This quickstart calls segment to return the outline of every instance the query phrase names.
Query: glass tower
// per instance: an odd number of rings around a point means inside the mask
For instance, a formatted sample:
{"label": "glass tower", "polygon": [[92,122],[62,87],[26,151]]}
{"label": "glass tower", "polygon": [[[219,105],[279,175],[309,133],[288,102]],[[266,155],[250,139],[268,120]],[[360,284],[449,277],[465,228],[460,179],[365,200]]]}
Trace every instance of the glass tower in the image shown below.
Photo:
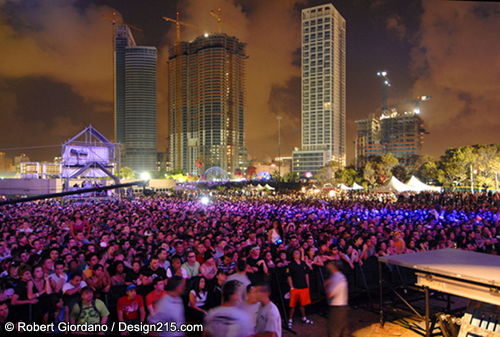
{"label": "glass tower", "polygon": [[124,144],[125,124],[125,55],[127,47],[136,45],[134,38],[128,26],[121,24],[115,24],[114,47],[114,89],[115,119],[114,117],[115,125],[115,142]]}
{"label": "glass tower", "polygon": [[125,68],[125,106],[124,165],[129,167],[136,171],[141,172],[145,171],[150,172],[156,171],[157,167],[156,130],[156,110],[157,106],[156,97],[156,85],[157,51],[155,47],[151,47],[135,46],[137,47],[126,47]]}
{"label": "glass tower", "polygon": [[157,166],[156,133],[156,85],[157,51],[154,47],[137,46],[133,36],[128,26],[121,24],[115,24],[114,46],[115,114],[115,141],[123,145],[122,158],[122,166],[127,166],[138,172],[146,171],[151,172],[155,171]]}

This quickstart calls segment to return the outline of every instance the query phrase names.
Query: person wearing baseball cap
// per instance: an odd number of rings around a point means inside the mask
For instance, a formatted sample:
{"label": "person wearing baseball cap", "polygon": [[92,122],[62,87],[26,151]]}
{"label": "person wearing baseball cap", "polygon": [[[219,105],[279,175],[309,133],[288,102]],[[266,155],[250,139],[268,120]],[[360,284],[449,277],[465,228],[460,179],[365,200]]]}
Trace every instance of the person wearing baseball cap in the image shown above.
{"label": "person wearing baseball cap", "polygon": [[144,322],[146,314],[145,312],[144,301],[141,295],[138,295],[136,290],[137,286],[133,284],[129,284],[126,289],[126,295],[122,297],[118,300],[117,307],[117,314],[119,322],[125,322],[128,324],[137,324],[141,322]]}

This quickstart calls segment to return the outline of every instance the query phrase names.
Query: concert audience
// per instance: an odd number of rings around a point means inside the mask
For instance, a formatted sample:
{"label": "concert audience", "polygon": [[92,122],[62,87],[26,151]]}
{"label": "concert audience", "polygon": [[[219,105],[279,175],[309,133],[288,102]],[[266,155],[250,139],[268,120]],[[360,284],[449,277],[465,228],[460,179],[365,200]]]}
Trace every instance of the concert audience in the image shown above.
{"label": "concert audience", "polygon": [[[106,322],[108,318],[132,322],[149,320],[153,322],[168,318],[178,322],[185,322],[184,310],[201,314],[192,321],[206,320],[214,328],[210,309],[224,304],[225,311],[238,311],[243,301],[262,304],[253,327],[257,333],[273,333],[278,337],[282,334],[259,314],[269,303],[266,299],[268,290],[265,286],[249,288],[265,279],[281,286],[282,296],[289,291],[290,327],[293,321],[294,307],[298,304],[303,323],[310,324],[305,307],[311,302],[311,294],[316,286],[309,281],[314,270],[324,270],[328,260],[341,265],[347,278],[376,256],[417,252],[442,248],[458,248],[493,254],[499,253],[499,196],[480,193],[426,193],[395,196],[364,193],[335,197],[308,197],[295,193],[260,196],[247,196],[234,193],[213,196],[210,205],[200,204],[196,192],[168,197],[147,197],[130,200],[72,202],[42,201],[0,207],[0,319],[7,315],[14,321],[93,321]],[[231,289],[240,284],[242,289]],[[100,319],[89,319],[94,314]]]}

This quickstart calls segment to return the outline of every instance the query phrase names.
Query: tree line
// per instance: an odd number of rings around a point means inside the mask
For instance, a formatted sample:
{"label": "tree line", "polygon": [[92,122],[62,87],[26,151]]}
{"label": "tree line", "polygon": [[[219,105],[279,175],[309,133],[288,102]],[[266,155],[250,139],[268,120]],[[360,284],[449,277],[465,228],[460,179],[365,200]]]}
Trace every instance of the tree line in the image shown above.
{"label": "tree line", "polygon": [[374,156],[362,159],[363,165],[357,168],[353,165],[345,167],[336,162],[330,162],[322,168],[316,177],[319,183],[344,184],[351,186],[355,182],[365,187],[375,187],[385,184],[393,175],[404,183],[413,175],[428,184],[445,186],[453,190],[465,186],[470,187],[472,183],[476,188],[485,189],[498,189],[498,175],[500,171],[500,144],[479,144],[448,149],[439,159],[434,160],[429,156],[417,156],[411,160],[411,164],[404,165],[391,153],[380,156]]}

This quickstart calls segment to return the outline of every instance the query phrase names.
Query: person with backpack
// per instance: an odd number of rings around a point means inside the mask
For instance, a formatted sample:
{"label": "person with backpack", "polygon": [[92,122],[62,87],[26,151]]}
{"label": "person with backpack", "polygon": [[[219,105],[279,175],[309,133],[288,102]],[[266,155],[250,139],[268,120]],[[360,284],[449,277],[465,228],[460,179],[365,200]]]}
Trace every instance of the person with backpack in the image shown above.
{"label": "person with backpack", "polygon": [[82,289],[80,301],[76,302],[73,306],[70,313],[70,324],[101,324],[103,325],[107,323],[109,314],[110,314],[105,304],[99,299],[94,299],[94,291],[88,286]]}

